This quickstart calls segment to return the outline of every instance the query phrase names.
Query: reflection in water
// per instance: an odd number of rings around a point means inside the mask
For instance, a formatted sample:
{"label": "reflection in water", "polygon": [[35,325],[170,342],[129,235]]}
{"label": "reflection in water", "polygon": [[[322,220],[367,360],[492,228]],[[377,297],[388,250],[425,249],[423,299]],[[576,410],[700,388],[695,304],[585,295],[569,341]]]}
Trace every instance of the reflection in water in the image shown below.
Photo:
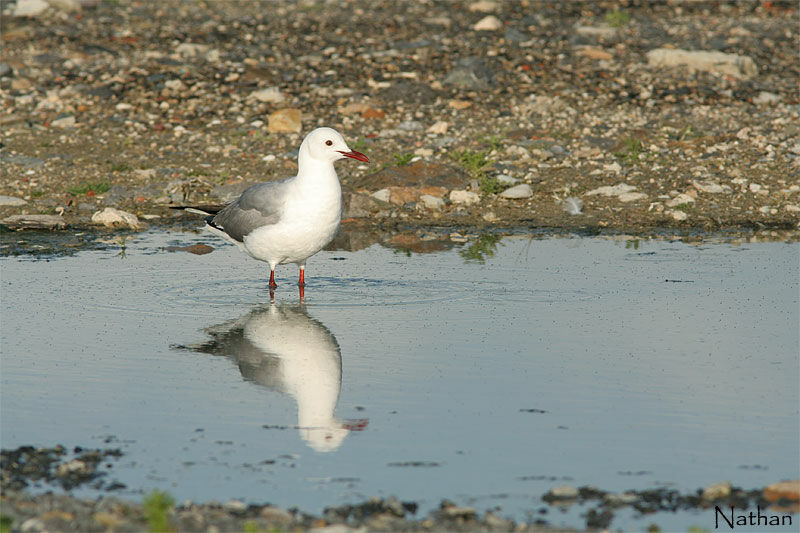
{"label": "reflection in water", "polygon": [[191,345],[191,349],[199,352],[229,357],[235,361],[244,379],[291,395],[296,400],[298,409],[298,429],[302,438],[316,451],[325,452],[337,449],[350,431],[364,429],[367,419],[351,420],[340,420],[333,417],[341,387],[341,354],[335,336],[322,324],[308,315],[302,303],[296,306],[273,305],[257,308],[241,318],[205,329],[212,339],[200,345]]}

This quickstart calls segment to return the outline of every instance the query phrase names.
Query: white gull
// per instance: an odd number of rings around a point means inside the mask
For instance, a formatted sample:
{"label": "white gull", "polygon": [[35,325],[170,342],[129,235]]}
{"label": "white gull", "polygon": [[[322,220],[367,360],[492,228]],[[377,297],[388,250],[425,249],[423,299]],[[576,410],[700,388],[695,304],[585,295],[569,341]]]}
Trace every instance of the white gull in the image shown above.
{"label": "white gull", "polygon": [[370,162],[364,154],[350,149],[341,134],[332,128],[323,127],[314,130],[305,137],[299,149],[297,175],[279,182],[267,182],[255,185],[245,190],[240,197],[216,213],[205,219],[209,230],[233,242],[255,259],[267,262],[270,267],[269,288],[276,288],[274,272],[278,264],[295,263],[299,268],[299,286],[304,287],[304,273],[306,260],[319,251],[333,239],[340,225],[342,205],[341,186],[333,164],[337,160],[348,158]]}

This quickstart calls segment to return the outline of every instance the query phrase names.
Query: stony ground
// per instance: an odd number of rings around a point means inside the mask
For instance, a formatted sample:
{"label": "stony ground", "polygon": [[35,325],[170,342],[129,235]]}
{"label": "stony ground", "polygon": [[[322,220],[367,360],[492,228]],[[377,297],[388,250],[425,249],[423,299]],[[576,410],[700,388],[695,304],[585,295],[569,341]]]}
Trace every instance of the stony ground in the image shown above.
{"label": "stony ground", "polygon": [[[167,209],[167,205],[227,202],[248,184],[292,176],[296,169],[296,150],[303,135],[318,125],[334,126],[372,161],[368,166],[348,159],[337,164],[345,192],[345,224],[372,227],[548,228],[627,231],[761,229],[777,231],[779,239],[796,235],[800,216],[800,108],[798,104],[798,10],[795,2],[755,1],[702,3],[490,1],[346,2],[53,0],[43,12],[21,16],[21,8],[44,0],[4,2],[0,83],[0,162],[0,222],[11,228],[34,225],[86,227],[98,211],[111,207],[137,216],[113,215],[124,226],[142,227],[148,222],[170,224],[187,215]],[[39,220],[21,215],[51,215]]]}

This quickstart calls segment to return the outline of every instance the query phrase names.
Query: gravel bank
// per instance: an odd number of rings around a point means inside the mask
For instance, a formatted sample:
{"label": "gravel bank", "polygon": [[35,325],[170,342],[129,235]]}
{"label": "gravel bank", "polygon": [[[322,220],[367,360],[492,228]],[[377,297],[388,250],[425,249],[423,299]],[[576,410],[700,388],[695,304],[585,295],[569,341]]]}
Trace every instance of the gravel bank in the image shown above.
{"label": "gravel bank", "polygon": [[184,215],[166,209],[171,204],[226,202],[250,183],[287,177],[296,170],[296,150],[304,133],[322,124],[339,128],[354,148],[369,154],[372,165],[340,164],[348,225],[390,228],[398,225],[491,228],[546,228],[629,231],[764,228],[796,232],[800,215],[800,164],[796,4],[792,2],[683,3],[655,4],[515,2],[370,2],[361,6],[335,2],[150,2],[66,0],[25,16],[14,16],[28,0],[4,4],[3,58],[0,62],[1,135],[0,220],[8,227],[79,228],[102,223],[139,229],[154,221],[171,225]]}

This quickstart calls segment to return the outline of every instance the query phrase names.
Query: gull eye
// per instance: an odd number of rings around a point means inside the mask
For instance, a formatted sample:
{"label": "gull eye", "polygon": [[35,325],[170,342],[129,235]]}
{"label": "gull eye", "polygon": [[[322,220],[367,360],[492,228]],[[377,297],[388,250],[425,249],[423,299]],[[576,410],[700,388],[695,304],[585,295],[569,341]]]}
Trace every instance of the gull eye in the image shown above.
{"label": "gull eye", "polygon": [[332,146],[333,145],[333,141],[332,140],[328,140],[324,143],[328,146]]}

